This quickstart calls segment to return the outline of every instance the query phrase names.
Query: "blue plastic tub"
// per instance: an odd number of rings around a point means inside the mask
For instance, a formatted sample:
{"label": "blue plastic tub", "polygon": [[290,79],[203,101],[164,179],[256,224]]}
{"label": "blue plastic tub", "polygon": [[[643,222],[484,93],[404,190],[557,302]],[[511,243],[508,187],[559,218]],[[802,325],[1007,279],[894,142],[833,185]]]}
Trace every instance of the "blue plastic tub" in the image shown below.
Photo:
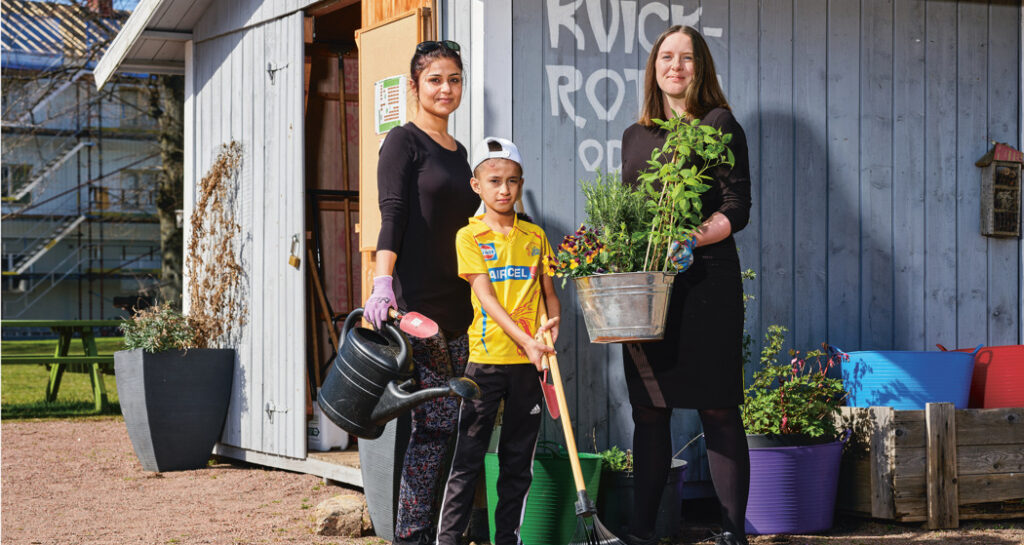
{"label": "blue plastic tub", "polygon": [[972,352],[879,351],[862,351],[846,353],[841,360],[840,366],[844,387],[848,395],[847,404],[855,407],[890,406],[897,410],[923,410],[928,402],[952,402],[958,410],[967,407],[976,350]]}

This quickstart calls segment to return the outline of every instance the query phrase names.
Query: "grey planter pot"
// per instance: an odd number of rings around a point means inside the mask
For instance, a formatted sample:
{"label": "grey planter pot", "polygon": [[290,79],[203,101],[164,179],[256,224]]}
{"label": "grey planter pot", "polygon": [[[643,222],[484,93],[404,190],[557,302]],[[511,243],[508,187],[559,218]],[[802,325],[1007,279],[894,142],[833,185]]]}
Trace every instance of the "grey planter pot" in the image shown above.
{"label": "grey planter pot", "polygon": [[137,350],[115,352],[115,375],[120,404],[129,436],[136,454],[144,470],[159,472],[202,468],[206,466],[214,445],[222,433],[230,397],[235,354],[233,349],[191,349],[187,351],[170,351],[153,354]]}
{"label": "grey planter pot", "polygon": [[[601,477],[598,505],[601,522],[615,535],[621,537],[627,533],[635,496],[635,480],[632,472],[604,470]],[[655,525],[655,538],[669,538],[677,536],[681,530],[682,512],[682,489],[685,479],[686,461],[674,458],[661,497]]]}

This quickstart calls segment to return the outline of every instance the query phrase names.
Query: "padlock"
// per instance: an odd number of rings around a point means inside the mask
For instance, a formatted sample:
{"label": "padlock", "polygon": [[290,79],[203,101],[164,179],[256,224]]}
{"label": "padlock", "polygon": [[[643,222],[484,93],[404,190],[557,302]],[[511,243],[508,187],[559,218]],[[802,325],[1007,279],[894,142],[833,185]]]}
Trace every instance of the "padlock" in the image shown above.
{"label": "padlock", "polygon": [[296,251],[296,246],[298,245],[299,241],[298,235],[293,235],[291,244],[290,255],[288,261],[291,266],[299,270],[301,262],[300,258],[295,255]]}

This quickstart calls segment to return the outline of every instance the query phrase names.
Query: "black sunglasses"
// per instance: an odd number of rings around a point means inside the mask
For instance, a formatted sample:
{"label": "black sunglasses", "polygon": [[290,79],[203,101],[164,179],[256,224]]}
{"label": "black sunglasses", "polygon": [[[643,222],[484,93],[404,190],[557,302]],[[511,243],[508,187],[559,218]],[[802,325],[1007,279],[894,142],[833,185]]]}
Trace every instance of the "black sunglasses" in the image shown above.
{"label": "black sunglasses", "polygon": [[417,53],[426,54],[441,48],[446,48],[454,52],[459,53],[461,48],[457,42],[450,40],[445,40],[437,41],[431,40],[429,41],[424,41],[416,45],[416,49]]}

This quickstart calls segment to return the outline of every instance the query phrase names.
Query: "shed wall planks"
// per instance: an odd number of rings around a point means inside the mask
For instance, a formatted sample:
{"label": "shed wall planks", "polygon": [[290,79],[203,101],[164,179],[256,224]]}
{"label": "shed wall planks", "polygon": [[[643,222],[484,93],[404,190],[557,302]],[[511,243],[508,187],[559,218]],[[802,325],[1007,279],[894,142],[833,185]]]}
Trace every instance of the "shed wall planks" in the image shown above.
{"label": "shed wall planks", "polygon": [[193,127],[186,128],[195,136],[195,179],[199,181],[212,164],[221,146],[235,140],[242,144],[243,154],[239,191],[234,205],[242,236],[240,259],[247,274],[248,318],[237,339],[238,359],[231,403],[222,441],[226,445],[297,458],[305,457],[304,292],[303,272],[286,264],[292,234],[301,237],[304,221],[302,102],[302,13],[294,14],[196,44],[194,56],[196,111]]}
{"label": "shed wall planks", "polygon": [[[746,132],[751,160],[753,206],[750,225],[736,236],[743,265],[759,273],[744,289],[756,298],[747,303],[747,332],[755,338],[755,355],[766,327],[777,322],[791,330],[787,348],[812,349],[825,340],[844,349],[930,349],[937,343],[965,345],[1020,343],[1020,240],[984,239],[978,232],[978,169],[972,165],[994,138],[1019,147],[1021,82],[1020,4],[1007,0],[986,2],[765,0],[753,2],[587,0],[578,4],[551,0],[540,7],[512,3],[513,135],[525,158],[527,208],[555,245],[585,217],[578,180],[594,178],[594,169],[620,168],[620,132],[637,118],[648,47],[669,23],[693,24],[704,32],[734,113]],[[632,431],[618,348],[590,346],[571,286],[559,291],[563,306],[563,325],[558,347],[578,436],[595,436],[597,447],[630,446]],[[470,0],[452,0],[445,5],[447,37],[466,39]],[[692,412],[673,424],[676,448],[700,430]],[[456,115],[454,131],[467,136],[469,121]],[[547,425],[544,438],[559,439],[558,429]],[[620,79],[626,95],[617,103]],[[473,42],[478,55],[488,46]],[[485,113],[508,105],[487,105]]]}
{"label": "shed wall planks", "polygon": [[[1020,25],[1020,3],[1009,0],[993,1],[989,8],[989,44],[986,50],[988,57],[988,139],[1005,142],[1013,142],[1021,129],[1014,120],[1021,120],[1020,102],[1021,54],[1019,46],[1022,35]],[[1019,342],[1017,317],[1020,311],[1018,304],[1020,297],[1019,277],[1006,272],[1019,270],[1020,243],[1015,239],[988,239],[988,295],[988,342],[995,345],[1015,344]]]}

